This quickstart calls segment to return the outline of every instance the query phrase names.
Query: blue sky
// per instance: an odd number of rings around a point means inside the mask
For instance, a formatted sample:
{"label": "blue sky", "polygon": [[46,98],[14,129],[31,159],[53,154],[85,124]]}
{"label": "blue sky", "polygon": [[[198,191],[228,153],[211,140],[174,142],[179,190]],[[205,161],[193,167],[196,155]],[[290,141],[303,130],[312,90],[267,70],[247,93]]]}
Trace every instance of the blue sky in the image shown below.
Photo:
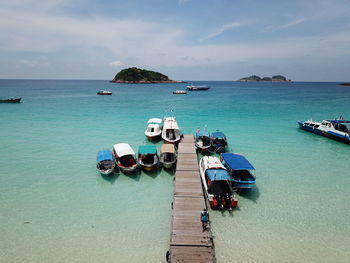
{"label": "blue sky", "polygon": [[350,81],[350,0],[296,0],[292,1],[260,0],[131,0],[124,1],[114,0],[91,1],[87,0],[50,0],[43,2],[35,0],[0,0],[0,78],[69,79],[112,79],[119,70],[132,66],[159,71],[176,80],[235,80],[245,76],[256,74],[262,76],[281,74],[293,80],[308,81]]}

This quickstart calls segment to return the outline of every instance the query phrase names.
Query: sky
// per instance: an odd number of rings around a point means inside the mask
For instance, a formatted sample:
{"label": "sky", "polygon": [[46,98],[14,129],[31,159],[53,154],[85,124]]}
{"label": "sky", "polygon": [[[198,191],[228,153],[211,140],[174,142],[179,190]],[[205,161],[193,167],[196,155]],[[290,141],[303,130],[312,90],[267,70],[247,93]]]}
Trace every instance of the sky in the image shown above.
{"label": "sky", "polygon": [[281,74],[294,81],[350,81],[350,0],[218,0],[59,0],[0,0],[0,79],[93,79],[110,80],[122,69],[129,67],[137,67],[160,72],[175,80],[236,80],[249,75],[270,76]]}

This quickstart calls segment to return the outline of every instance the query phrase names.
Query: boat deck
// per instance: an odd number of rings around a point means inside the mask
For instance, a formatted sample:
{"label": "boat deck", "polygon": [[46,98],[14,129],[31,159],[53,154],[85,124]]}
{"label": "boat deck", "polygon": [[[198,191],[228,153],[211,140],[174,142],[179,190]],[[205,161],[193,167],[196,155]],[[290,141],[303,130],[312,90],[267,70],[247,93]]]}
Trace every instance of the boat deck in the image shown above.
{"label": "boat deck", "polygon": [[199,173],[197,157],[193,135],[185,135],[178,147],[178,156],[175,180],[175,186],[173,204],[172,227],[171,232],[169,256],[169,262],[216,262],[213,239],[209,223],[208,230],[203,232],[200,217],[201,212],[206,205]]}

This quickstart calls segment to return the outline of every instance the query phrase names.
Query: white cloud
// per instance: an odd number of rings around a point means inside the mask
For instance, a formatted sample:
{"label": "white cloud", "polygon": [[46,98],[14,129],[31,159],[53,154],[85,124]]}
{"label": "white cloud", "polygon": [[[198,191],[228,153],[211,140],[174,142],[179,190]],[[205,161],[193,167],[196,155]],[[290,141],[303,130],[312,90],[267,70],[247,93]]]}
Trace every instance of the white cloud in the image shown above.
{"label": "white cloud", "polygon": [[225,24],[223,25],[212,33],[205,37],[199,40],[202,41],[207,40],[218,36],[224,33],[225,31],[240,27],[242,26],[242,24],[237,22],[232,22],[234,23]]}
{"label": "white cloud", "polygon": [[110,67],[119,67],[123,65],[123,63],[119,60],[111,62],[109,64]]}
{"label": "white cloud", "polygon": [[285,24],[280,25],[266,26],[263,32],[271,32],[280,30],[288,28],[302,23],[305,22],[306,19],[302,18],[297,18],[299,19],[295,19]]}

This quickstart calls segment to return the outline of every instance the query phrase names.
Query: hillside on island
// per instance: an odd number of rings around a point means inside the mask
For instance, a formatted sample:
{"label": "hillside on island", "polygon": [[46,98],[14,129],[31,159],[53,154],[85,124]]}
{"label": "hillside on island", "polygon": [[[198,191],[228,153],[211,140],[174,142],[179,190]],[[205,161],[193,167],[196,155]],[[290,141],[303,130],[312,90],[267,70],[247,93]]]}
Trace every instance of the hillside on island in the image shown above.
{"label": "hillside on island", "polygon": [[177,83],[182,81],[176,81],[169,79],[169,77],[161,73],[153,71],[142,69],[141,69],[134,67],[129,67],[131,68],[124,69],[117,73],[113,80],[110,82],[123,83]]}
{"label": "hillside on island", "polygon": [[237,81],[246,82],[263,81],[281,82],[290,81],[292,80],[287,80],[286,77],[285,77],[281,75],[277,75],[270,77],[264,77],[262,78],[256,75],[252,75],[252,76],[242,78],[239,80]]}

